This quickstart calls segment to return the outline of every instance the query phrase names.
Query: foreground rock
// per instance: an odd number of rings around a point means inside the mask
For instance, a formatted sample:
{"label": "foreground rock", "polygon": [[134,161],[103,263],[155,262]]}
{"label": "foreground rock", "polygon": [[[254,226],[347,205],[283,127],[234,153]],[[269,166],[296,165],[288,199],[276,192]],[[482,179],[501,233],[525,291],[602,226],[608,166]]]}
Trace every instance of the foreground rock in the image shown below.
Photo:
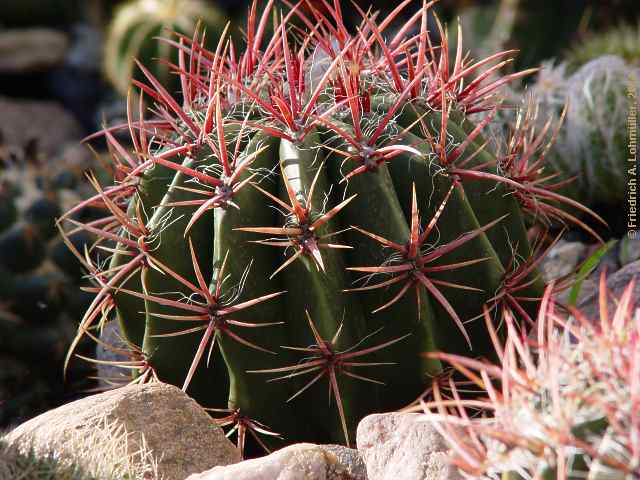
{"label": "foreground rock", "polygon": [[337,456],[319,445],[309,444],[296,444],[277,451],[265,457],[244,461],[240,463],[224,467],[216,467],[203,473],[189,476],[186,480],[360,480],[350,474],[347,468],[339,462]]}
{"label": "foreground rock", "polygon": [[331,445],[321,445],[324,450],[334,454],[337,458],[338,462],[343,465],[353,480],[368,480],[366,469],[366,466],[358,450],[339,445],[329,444]]}
{"label": "foreground rock", "polygon": [[430,424],[421,420],[422,416],[416,413],[389,413],[366,416],[359,424],[357,431],[357,447],[365,462],[369,480],[456,480],[461,478],[456,469],[447,462],[447,448],[443,439]]}
{"label": "foreground rock", "polygon": [[[88,397],[68,404],[39,416],[21,425],[6,436],[6,441],[26,451],[32,448],[36,454],[45,456],[54,453],[77,464],[87,460],[85,449],[103,449],[94,453],[95,459],[117,457],[113,452],[124,446],[127,452],[120,452],[125,457],[148,464],[144,479],[184,480],[189,474],[202,471],[218,465],[227,465],[240,460],[239,452],[225,437],[223,432],[197,403],[177,388],[170,385],[157,383],[138,386],[131,386]],[[127,434],[127,442],[122,441],[122,432]],[[87,471],[96,467],[87,464]]]}

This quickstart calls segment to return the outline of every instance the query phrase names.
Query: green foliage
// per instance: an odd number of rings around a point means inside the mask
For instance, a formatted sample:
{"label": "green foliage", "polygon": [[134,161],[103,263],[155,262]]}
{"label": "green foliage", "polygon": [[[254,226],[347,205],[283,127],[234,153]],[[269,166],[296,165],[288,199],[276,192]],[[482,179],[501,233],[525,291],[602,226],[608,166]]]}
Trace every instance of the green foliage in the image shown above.
{"label": "green foliage", "polygon": [[568,301],[568,305],[575,307],[581,291],[584,280],[589,277],[597,267],[600,261],[610,250],[616,246],[618,242],[616,240],[612,240],[601,246],[584,261],[578,270],[575,282],[569,293]]}

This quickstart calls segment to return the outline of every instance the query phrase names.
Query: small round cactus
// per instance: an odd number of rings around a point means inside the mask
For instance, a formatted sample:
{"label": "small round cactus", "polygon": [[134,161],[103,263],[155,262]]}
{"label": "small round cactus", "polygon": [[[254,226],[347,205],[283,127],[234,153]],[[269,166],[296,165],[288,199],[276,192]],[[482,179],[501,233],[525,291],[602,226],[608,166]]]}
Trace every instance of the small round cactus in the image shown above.
{"label": "small round cactus", "polygon": [[[81,316],[91,302],[92,294],[82,291],[81,287],[91,287],[62,238],[56,235],[56,219],[68,208],[87,195],[83,174],[89,163],[84,155],[74,155],[66,148],[57,156],[45,156],[34,139],[21,146],[6,139],[3,145],[0,141],[0,260],[0,347],[2,367],[0,377],[3,387],[0,411],[0,427],[15,423],[36,411],[55,406],[64,395],[59,373],[64,361],[65,346],[73,339],[75,319]],[[95,240],[86,232],[77,232],[70,241],[81,251]],[[101,213],[94,210],[86,210],[74,218],[83,221],[97,218]],[[87,365],[77,364],[83,373],[88,373]],[[18,474],[3,477],[0,465],[0,478],[19,478]],[[84,352],[84,347],[93,345],[89,341],[79,349]]]}
{"label": "small round cactus", "polygon": [[157,37],[166,37],[172,32],[184,35],[191,40],[199,21],[210,37],[215,39],[224,28],[225,18],[223,14],[203,0],[133,0],[118,8],[107,35],[104,59],[106,75],[119,92],[126,94],[130,85],[132,76],[141,80],[141,73],[136,73],[135,58],[148,67],[161,82],[174,94],[178,87],[178,76],[176,71],[171,71],[170,64],[177,64],[177,50],[168,43],[158,41]]}

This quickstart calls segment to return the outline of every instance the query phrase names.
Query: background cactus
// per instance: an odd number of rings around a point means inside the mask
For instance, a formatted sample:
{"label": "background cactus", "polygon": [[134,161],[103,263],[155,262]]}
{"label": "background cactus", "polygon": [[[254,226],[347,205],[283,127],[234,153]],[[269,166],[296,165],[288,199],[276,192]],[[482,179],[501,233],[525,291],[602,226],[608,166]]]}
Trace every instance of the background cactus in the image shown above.
{"label": "background cactus", "polygon": [[[90,286],[83,279],[83,272],[60,237],[56,236],[56,220],[62,212],[87,195],[87,190],[82,191],[82,174],[87,165],[71,164],[64,155],[54,159],[44,159],[35,142],[31,142],[23,148],[5,146],[0,167],[0,193],[2,200],[0,228],[0,346],[3,368],[0,377],[8,388],[0,392],[4,401],[0,422],[3,426],[26,414],[31,409],[40,409],[50,397],[61,393],[60,370],[63,363],[65,347],[74,336],[74,319],[79,318],[90,303],[92,294],[79,290],[81,285]],[[76,247],[81,250],[93,241],[90,234],[79,232],[72,240]],[[79,218],[85,221],[100,215],[95,210],[85,209]],[[45,161],[48,170],[42,169]],[[31,388],[25,388],[27,382]]]}
{"label": "background cactus", "polygon": [[[519,328],[518,322],[509,315],[504,318],[509,331],[506,345],[495,343],[500,361],[497,365],[445,354],[437,354],[432,357],[451,362],[487,397],[469,401],[461,400],[455,386],[448,393],[437,383],[433,384],[434,401],[424,404],[427,419],[432,421],[450,443],[454,461],[467,478],[516,479],[526,478],[563,479],[637,479],[640,467],[638,403],[640,399],[638,384],[639,354],[639,312],[635,305],[633,281],[614,302],[609,298],[603,272],[600,282],[600,306],[598,318],[587,318],[574,308],[568,315],[551,299],[551,288],[542,304],[537,326],[529,340]],[[486,318],[489,329],[494,321],[487,312]]]}
{"label": "background cactus", "polygon": [[640,63],[640,21],[635,25],[622,25],[597,34],[592,34],[574,46],[566,56],[568,64],[576,69],[599,57],[607,55],[611,55],[619,57],[629,64],[638,66]]}
{"label": "background cactus", "polygon": [[624,62],[620,57],[604,56],[589,62],[567,77],[564,64],[556,66],[546,63],[531,90],[539,105],[542,119],[550,116],[559,118],[566,104],[567,108],[564,127],[559,133],[557,140],[549,153],[550,163],[566,175],[576,178],[565,193],[589,205],[602,204],[612,206],[620,205],[623,201],[627,176],[626,165],[628,137],[627,122],[631,99],[627,95],[629,83],[637,83],[640,76],[640,69]]}
{"label": "background cactus", "polygon": [[[54,316],[62,310],[70,309],[75,302],[68,297],[78,297],[77,287],[82,279],[83,271],[73,261],[73,257],[64,244],[63,240],[57,236],[56,219],[88,193],[84,184],[83,174],[88,165],[70,164],[63,155],[56,159],[43,159],[34,141],[17,156],[6,158],[0,172],[3,199],[2,218],[0,222],[0,243],[2,250],[0,257],[0,268],[3,272],[2,278],[4,287],[0,293],[2,300],[12,312],[23,317]],[[83,249],[82,245],[91,242],[91,237],[84,232],[73,239],[77,247]],[[98,210],[85,209],[81,218],[85,220],[99,216]],[[87,307],[86,296],[80,305],[76,305],[76,313]],[[45,162],[48,168],[58,173],[42,172]],[[29,302],[23,302],[22,298],[29,298]]]}
{"label": "background cactus", "polygon": [[157,37],[166,36],[169,31],[178,32],[191,39],[199,20],[211,38],[215,39],[224,28],[225,17],[213,6],[203,0],[133,0],[119,7],[112,21],[107,34],[104,59],[104,70],[108,78],[121,93],[126,94],[129,87],[132,76],[142,79],[136,72],[134,59],[138,59],[152,71],[157,78],[161,80],[168,90],[173,94],[178,90],[178,77],[176,72],[170,69],[170,64],[177,64],[176,49],[164,42],[158,42]]}
{"label": "background cactus", "polygon": [[[536,268],[538,260],[529,247],[523,217],[572,220],[560,207],[590,211],[548,189],[538,150],[546,135],[529,145],[525,131],[518,130],[508,152],[487,149],[481,133],[495,111],[492,97],[498,87],[529,72],[488,80],[510,53],[503,52],[473,63],[463,60],[460,31],[451,65],[446,31],[437,23],[443,43],[436,48],[427,34],[428,5],[423,7],[385,41],[389,26],[410,1],[403,2],[380,23],[363,12],[360,33],[353,36],[342,22],[341,3],[324,4],[330,14],[293,10],[276,25],[272,39],[263,36],[274,2],[254,3],[246,31],[247,46],[240,53],[223,36],[214,52],[205,49],[200,35],[178,50],[183,101],[179,104],[156,77],[140,64],[148,83],[135,82],[142,91],[137,108],[129,98],[129,124],[134,152],[128,152],[107,128],[103,133],[113,152],[115,183],[104,187],[95,182],[98,194],[71,210],[75,214],[87,205],[103,205],[111,216],[97,223],[62,218],[102,239],[85,253],[74,251],[94,280],[96,296],[80,324],[77,340],[115,317],[133,348],[131,364],[150,380],[157,378],[181,386],[208,408],[230,407],[231,417],[250,430],[262,424],[290,440],[349,441],[358,420],[369,412],[399,408],[418,397],[429,375],[440,374],[441,364],[418,354],[439,349],[478,356],[491,351],[490,332],[477,319],[486,303],[530,321],[543,290]],[[315,34],[296,39],[286,28],[294,15]],[[154,119],[144,119],[144,98],[154,100]],[[328,388],[333,402],[304,403],[305,398],[323,398]],[[493,112],[476,126],[470,116],[481,111]]]}
{"label": "background cactus", "polygon": [[480,57],[485,57],[497,51],[503,50],[512,37],[518,14],[519,0],[501,0],[495,3],[484,5],[471,5],[463,9],[460,13],[460,20],[465,30],[468,48],[472,48],[474,53]]}

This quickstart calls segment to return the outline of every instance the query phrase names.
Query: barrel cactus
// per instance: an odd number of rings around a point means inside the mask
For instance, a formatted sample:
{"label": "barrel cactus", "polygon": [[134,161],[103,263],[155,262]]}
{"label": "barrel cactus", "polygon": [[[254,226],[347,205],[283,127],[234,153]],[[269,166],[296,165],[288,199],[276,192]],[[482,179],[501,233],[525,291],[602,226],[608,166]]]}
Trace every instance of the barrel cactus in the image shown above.
{"label": "barrel cactus", "polygon": [[519,0],[502,0],[493,4],[484,5],[480,4],[473,4],[462,9],[460,13],[461,21],[464,28],[468,44],[473,51],[484,55],[488,55],[503,48],[511,39],[513,30],[517,23],[519,10]]}
{"label": "barrel cactus", "polygon": [[[550,289],[542,304],[537,326],[528,339],[512,316],[504,316],[509,331],[506,345],[495,343],[500,363],[482,362],[447,354],[435,354],[434,358],[452,362],[485,395],[479,400],[462,400],[455,386],[433,384],[434,400],[423,404],[427,420],[432,422],[450,443],[454,462],[466,478],[516,480],[528,478],[552,479],[635,479],[640,473],[640,419],[637,414],[640,395],[638,372],[640,368],[639,329],[640,312],[635,303],[633,282],[619,295],[614,297],[607,291],[604,272],[600,278],[599,302],[592,316],[574,309],[569,315],[552,300]],[[487,324],[490,329],[493,321],[487,314]]]}
{"label": "barrel cactus", "polygon": [[[411,1],[405,1],[381,22],[363,12],[361,30],[352,35],[344,25],[339,0],[319,11],[310,2],[307,12],[294,8],[278,21],[272,38],[264,35],[274,1],[252,8],[242,53],[223,36],[214,51],[206,50],[200,37],[180,48],[182,96],[180,104],[141,63],[140,102],[128,98],[132,153],[118,143],[111,128],[102,132],[112,149],[115,184],[96,186],[97,194],[71,210],[74,214],[87,205],[101,205],[111,213],[104,221],[82,223],[66,215],[60,220],[103,239],[85,252],[74,251],[94,281],[96,298],[81,321],[76,341],[115,318],[134,351],[122,366],[182,387],[206,407],[225,410],[224,425],[236,420],[239,431],[278,433],[289,441],[304,439],[350,443],[358,420],[370,412],[400,408],[418,397],[429,376],[440,374],[440,362],[419,356],[421,352],[439,350],[483,356],[491,351],[491,334],[477,319],[486,303],[528,320],[534,316],[542,288],[523,218],[570,220],[562,208],[587,210],[547,188],[539,154],[540,141],[530,146],[527,134],[499,156],[485,147],[482,131],[490,119],[472,124],[473,113],[496,110],[491,98],[498,87],[529,72],[488,80],[511,52],[468,63],[460,45],[450,65],[447,35],[441,26],[442,45],[433,46],[426,29],[429,6],[425,5],[391,36],[390,24]],[[294,15],[312,32],[295,40],[287,28]],[[153,100],[155,118],[145,119],[144,100]],[[263,440],[268,447],[275,437],[267,434]]]}
{"label": "barrel cactus", "polygon": [[185,35],[191,40],[199,20],[213,39],[224,29],[225,18],[223,14],[203,0],[133,0],[118,7],[109,29],[105,45],[104,64],[105,73],[116,89],[126,95],[132,77],[142,79],[136,72],[134,59],[138,58],[153,71],[154,75],[163,82],[173,94],[178,89],[177,72],[170,69],[170,64],[177,63],[176,49],[166,42],[158,42],[157,37],[166,36],[171,32]]}

